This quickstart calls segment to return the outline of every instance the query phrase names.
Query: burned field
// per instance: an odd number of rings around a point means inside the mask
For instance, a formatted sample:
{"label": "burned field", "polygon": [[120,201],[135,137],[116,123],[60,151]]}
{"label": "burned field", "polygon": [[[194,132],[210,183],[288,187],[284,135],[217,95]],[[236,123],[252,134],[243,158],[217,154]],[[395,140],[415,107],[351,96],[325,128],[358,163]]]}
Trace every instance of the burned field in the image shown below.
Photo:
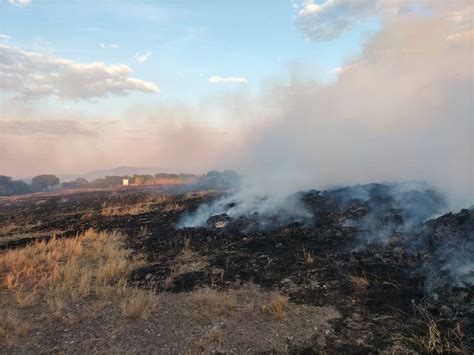
{"label": "burned field", "polygon": [[[74,310],[72,306],[51,321],[47,316],[37,323],[31,309],[22,310],[32,323],[30,330],[11,338],[0,347],[2,352],[30,352],[137,351],[172,353],[194,352],[309,353],[471,353],[474,348],[473,251],[474,245],[474,211],[469,209],[434,217],[444,207],[442,198],[434,191],[373,184],[322,192],[314,191],[301,192],[292,197],[307,213],[292,216],[284,206],[265,215],[253,212],[237,215],[233,212],[240,202],[227,193],[212,191],[184,192],[177,189],[133,188],[110,191],[88,191],[66,194],[41,194],[0,200],[0,247],[4,253],[25,248],[29,244],[56,236],[60,240],[67,240],[90,230],[121,234],[132,255],[141,255],[141,260],[126,277],[127,286],[157,295],[155,309],[147,318],[124,321],[110,309],[67,322]],[[203,225],[190,227],[182,221],[217,202],[224,201],[221,213],[209,216]],[[5,299],[13,289],[2,286],[1,294]]]}

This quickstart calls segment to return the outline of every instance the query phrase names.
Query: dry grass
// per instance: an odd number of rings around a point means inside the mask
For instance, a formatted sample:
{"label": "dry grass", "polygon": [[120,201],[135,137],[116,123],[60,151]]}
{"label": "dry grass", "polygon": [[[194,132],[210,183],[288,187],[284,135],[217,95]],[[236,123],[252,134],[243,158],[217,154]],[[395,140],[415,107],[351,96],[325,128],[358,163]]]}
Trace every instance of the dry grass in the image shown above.
{"label": "dry grass", "polygon": [[306,265],[310,266],[314,264],[315,259],[313,253],[304,249],[303,250],[303,254],[304,260]]}
{"label": "dry grass", "polygon": [[150,233],[147,225],[142,225],[140,228],[140,230],[138,234],[139,237],[143,237],[148,235]]}
{"label": "dry grass", "polygon": [[0,226],[0,235],[7,234],[18,228],[18,227],[13,221],[2,226]]}
{"label": "dry grass", "polygon": [[199,319],[209,320],[228,315],[234,312],[237,306],[237,302],[233,296],[226,293],[206,288],[207,289],[202,289],[196,292],[192,295],[192,300],[194,311],[194,315]]}
{"label": "dry grass", "polygon": [[448,353],[467,354],[467,351],[462,346],[462,340],[465,335],[459,322],[456,325],[454,329],[449,329],[445,335],[440,330],[437,323],[431,318],[426,311],[425,317],[427,328],[427,334],[419,338],[420,341],[424,348],[427,352],[441,354]]}
{"label": "dry grass", "polygon": [[125,277],[142,262],[137,259],[133,260],[130,250],[124,249],[123,238],[119,233],[97,232],[90,230],[81,235],[70,239],[59,239],[53,236],[49,241],[43,241],[32,244],[22,249],[10,250],[0,256],[0,266],[5,273],[4,282],[9,289],[16,289],[20,285],[26,290],[36,287],[43,294],[49,297],[57,296],[73,299],[86,296],[93,285],[96,289],[106,285],[110,285]]}
{"label": "dry grass", "polygon": [[169,276],[165,279],[163,284],[166,289],[170,288],[173,284],[174,280],[179,276],[186,273],[200,271],[204,269],[208,266],[208,262],[205,257],[197,253],[192,251],[191,246],[190,240],[188,237],[184,237],[183,244],[183,248],[180,254],[175,257],[171,265],[170,272]]}
{"label": "dry grass", "polygon": [[15,301],[17,305],[17,307],[21,309],[28,308],[32,307],[35,303],[37,298],[37,291],[33,290],[29,292],[24,292],[21,290],[17,290],[14,295]]}
{"label": "dry grass", "polygon": [[147,291],[135,288],[127,291],[127,297],[124,297],[120,305],[122,313],[125,317],[132,319],[148,319],[157,304],[157,298],[153,290]]}
{"label": "dry grass", "polygon": [[369,282],[365,274],[361,276],[352,275],[348,275],[346,276],[347,278],[351,283],[355,289],[356,291],[361,292],[365,291],[369,286]]}
{"label": "dry grass", "polygon": [[200,353],[204,353],[208,350],[210,346],[216,345],[220,343],[222,338],[222,334],[219,330],[215,329],[211,329],[206,335],[198,339],[195,344],[197,349]]}
{"label": "dry grass", "polygon": [[426,334],[422,336],[403,336],[401,335],[394,337],[394,340],[407,346],[417,352],[441,354],[449,353],[462,354],[468,354],[468,351],[464,347],[462,342],[465,335],[462,329],[461,323],[457,322],[455,327],[443,333],[440,329],[437,323],[431,316],[426,309],[420,307],[419,310],[425,321],[426,327]]}
{"label": "dry grass", "polygon": [[286,296],[274,293],[270,297],[269,301],[261,307],[262,311],[272,314],[275,318],[279,320],[283,320],[286,316],[286,312],[288,308],[288,299]]}
{"label": "dry grass", "polygon": [[203,190],[205,191],[188,192],[183,195],[183,198],[186,199],[201,198],[215,196],[220,195],[218,194],[220,193],[215,190]]}
{"label": "dry grass", "polygon": [[0,311],[0,345],[2,340],[6,343],[10,343],[14,341],[14,339],[18,337],[27,335],[30,329],[29,325],[21,320],[16,310],[2,308]]}
{"label": "dry grass", "polygon": [[[0,244],[6,244],[13,241],[24,239],[33,239],[51,235],[51,232],[47,233],[43,232],[30,232],[33,228],[37,227],[41,224],[40,222],[33,224],[30,223],[18,224],[14,222],[11,222],[0,225],[0,233],[1,239]],[[61,233],[60,231],[56,231],[53,233]]]}
{"label": "dry grass", "polygon": [[117,206],[109,206],[103,207],[101,211],[101,215],[107,217],[117,216],[132,215],[136,215],[149,212],[152,210],[151,205],[147,204],[136,204],[138,205],[126,206],[121,205]]}
{"label": "dry grass", "polygon": [[[46,306],[46,312],[58,319],[62,317],[65,311],[70,311],[83,303],[86,311],[96,303],[107,302],[121,308],[124,316],[131,318],[143,319],[148,317],[156,306],[156,297],[153,292],[137,290],[126,287],[126,280],[130,272],[143,264],[142,258],[131,255],[131,250],[125,248],[123,235],[115,232],[99,232],[89,230],[85,233],[69,239],[60,239],[53,237],[48,241],[35,242],[24,248],[11,250],[0,255],[0,272],[3,277],[3,287],[11,303],[12,309],[20,309],[37,306],[40,310]],[[2,327],[9,334],[21,334],[15,326]],[[6,338],[10,335],[2,335]]]}
{"label": "dry grass", "polygon": [[157,195],[148,197],[142,201],[132,205],[125,204],[124,201],[112,199],[111,201],[107,201],[102,204],[101,215],[105,217],[131,215],[137,215],[154,211],[160,211],[164,212],[175,211],[180,211],[185,209],[185,205],[173,201],[173,197],[168,195]]}
{"label": "dry grass", "polygon": [[1,238],[0,244],[6,244],[13,241],[20,240],[24,239],[31,240],[47,237],[51,236],[52,234],[59,235],[63,234],[64,232],[65,231],[55,230],[56,231],[42,232],[41,231],[35,232],[21,232],[8,235]]}

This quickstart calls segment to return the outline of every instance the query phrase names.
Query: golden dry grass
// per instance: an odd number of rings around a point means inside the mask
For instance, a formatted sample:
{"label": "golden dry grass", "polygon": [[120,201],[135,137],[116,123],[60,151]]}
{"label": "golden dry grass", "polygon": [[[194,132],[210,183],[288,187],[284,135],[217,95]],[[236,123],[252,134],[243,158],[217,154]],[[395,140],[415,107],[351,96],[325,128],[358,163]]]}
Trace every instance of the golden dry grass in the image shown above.
{"label": "golden dry grass", "polygon": [[222,338],[222,334],[219,330],[215,329],[211,329],[206,335],[198,339],[195,343],[195,345],[197,349],[200,353],[203,353],[207,351],[210,346],[215,345],[220,343]]}
{"label": "golden dry grass", "polygon": [[1,226],[0,227],[0,235],[7,234],[14,230],[18,228],[18,226],[13,222],[9,222],[11,223],[7,223]]}
{"label": "golden dry grass", "polygon": [[[132,251],[125,247],[123,235],[115,232],[100,232],[89,230],[75,238],[61,239],[53,237],[48,241],[35,242],[22,249],[10,250],[0,255],[0,273],[3,277],[2,287],[11,302],[10,306],[12,310],[46,305],[48,313],[59,320],[66,310],[71,310],[72,305],[76,307],[83,301],[85,305],[92,307],[91,303],[98,303],[106,301],[121,308],[123,315],[129,318],[144,319],[148,317],[156,306],[157,299],[154,292],[126,287],[126,280],[130,272],[143,264],[142,258],[132,255]],[[22,334],[21,327],[12,323],[10,313],[2,315],[6,320],[0,330],[0,337],[7,338],[13,334]]]}
{"label": "golden dry grass", "polygon": [[147,225],[142,225],[140,228],[140,230],[138,234],[139,237],[147,236],[150,233]]}
{"label": "golden dry grass", "polygon": [[60,235],[65,232],[64,231],[56,230],[55,231],[43,232],[40,231],[36,232],[21,232],[10,234],[1,238],[0,244],[6,244],[13,241],[25,239],[30,240],[38,239],[51,236],[51,234]]}
{"label": "golden dry grass", "polygon": [[437,323],[431,316],[426,309],[420,306],[419,310],[425,321],[426,329],[426,334],[422,336],[415,335],[409,336],[398,335],[393,337],[394,342],[405,344],[416,353],[422,353],[443,354],[447,353],[452,354],[468,354],[468,352],[463,345],[463,339],[465,335],[460,322],[456,323],[455,327],[444,332],[442,332]]}
{"label": "golden dry grass", "polygon": [[2,340],[6,343],[13,341],[16,337],[23,336],[27,335],[30,328],[29,324],[21,320],[20,319],[16,310],[2,308],[0,311],[0,344]]}
{"label": "golden dry grass", "polygon": [[276,319],[281,320],[285,318],[288,307],[288,299],[286,296],[275,293],[270,296],[269,302],[261,306],[262,311],[267,312],[273,315]]}
{"label": "golden dry grass", "polygon": [[424,315],[427,327],[427,334],[419,338],[420,341],[424,349],[429,353],[443,354],[448,353],[467,354],[467,351],[462,346],[462,340],[465,335],[462,330],[460,322],[457,323],[454,329],[448,329],[447,333],[443,334],[436,323],[426,311]]}
{"label": "golden dry grass", "polygon": [[123,237],[117,233],[97,232],[90,230],[75,238],[65,239],[59,239],[53,236],[49,241],[41,241],[20,249],[10,250],[0,256],[0,266],[5,275],[4,280],[6,286],[11,289],[15,289],[20,285],[26,289],[36,287],[44,294],[49,296],[60,295],[64,298],[75,298],[86,295],[92,286],[93,279],[96,288],[114,283],[121,279],[141,263],[138,259],[133,260],[130,250],[124,248]]}
{"label": "golden dry grass", "polygon": [[234,297],[230,294],[206,288],[207,289],[202,289],[196,292],[192,295],[192,305],[194,309],[194,314],[197,318],[207,320],[218,318],[218,317],[228,315],[235,311],[237,303]]}
{"label": "golden dry grass", "polygon": [[216,196],[220,194],[215,190],[205,190],[203,191],[188,192],[183,195],[184,199],[200,198],[207,197]]}
{"label": "golden dry grass", "polygon": [[136,288],[134,289],[128,290],[128,295],[122,299],[120,305],[123,315],[128,318],[133,319],[147,319],[151,314],[157,304],[157,298],[153,290],[147,291],[141,290]]}
{"label": "golden dry grass", "polygon": [[180,211],[184,209],[184,205],[174,202],[172,196],[166,195],[157,195],[148,197],[146,199],[135,204],[129,205],[124,204],[123,201],[106,201],[102,206],[101,215],[106,217],[130,215],[137,215],[153,211],[171,211],[175,210]]}
{"label": "golden dry grass", "polygon": [[306,265],[310,266],[314,264],[315,259],[313,253],[309,251],[307,251],[303,249],[303,254],[304,260]]}
{"label": "golden dry grass", "polygon": [[352,275],[347,275],[347,278],[351,283],[355,289],[356,291],[361,292],[365,291],[368,287],[369,286],[369,282],[366,276],[364,275],[360,276]]}

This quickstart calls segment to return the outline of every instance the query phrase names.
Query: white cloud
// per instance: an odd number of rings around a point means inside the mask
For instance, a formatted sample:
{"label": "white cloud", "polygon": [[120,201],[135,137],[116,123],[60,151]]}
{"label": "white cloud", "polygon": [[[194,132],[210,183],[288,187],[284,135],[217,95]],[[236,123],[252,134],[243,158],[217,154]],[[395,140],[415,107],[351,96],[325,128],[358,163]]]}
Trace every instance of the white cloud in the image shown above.
{"label": "white cloud", "polygon": [[328,0],[320,5],[316,4],[313,0],[308,0],[300,7],[296,20],[297,24],[308,39],[319,41],[329,40],[337,38],[348,29],[360,21],[365,19],[376,12],[378,0]]}
{"label": "white cloud", "polygon": [[235,83],[244,84],[248,83],[248,80],[246,78],[240,77],[228,77],[216,76],[212,76],[208,78],[208,82],[212,84],[219,83]]}
{"label": "white cloud", "polygon": [[146,62],[151,56],[152,52],[151,51],[147,51],[146,53],[141,54],[137,53],[134,57],[135,61],[140,64],[142,64]]}
{"label": "white cloud", "polygon": [[0,40],[6,40],[6,41],[10,39],[11,37],[11,36],[4,34],[0,34]]}
{"label": "white cloud", "polygon": [[107,49],[115,49],[119,48],[119,45],[115,44],[105,44],[100,42],[99,44],[102,48]]}
{"label": "white cloud", "polygon": [[160,90],[154,83],[129,77],[132,72],[131,68],[122,64],[107,65],[102,62],[80,63],[46,54],[24,51],[14,47],[4,45],[0,45],[0,89],[17,94],[22,98],[28,99],[42,96],[53,95],[61,99],[87,99],[112,95],[126,95],[132,91],[138,91],[146,93],[154,93]]}
{"label": "white cloud", "polygon": [[31,4],[31,0],[9,0],[9,3],[16,6],[21,7],[25,7]]}
{"label": "white cloud", "polygon": [[339,75],[343,73],[344,72],[344,68],[342,67],[336,67],[332,69],[328,72],[331,74],[335,75]]}
{"label": "white cloud", "polygon": [[473,7],[468,0],[449,1],[441,0],[420,1],[414,0],[327,0],[318,4],[313,0],[306,0],[296,8],[297,13],[295,20],[296,24],[308,40],[321,41],[333,40],[363,21],[375,16],[385,22],[389,19],[407,14],[420,14],[436,16],[440,14],[449,20],[451,26],[445,30],[452,32],[462,32],[472,21],[472,15]]}

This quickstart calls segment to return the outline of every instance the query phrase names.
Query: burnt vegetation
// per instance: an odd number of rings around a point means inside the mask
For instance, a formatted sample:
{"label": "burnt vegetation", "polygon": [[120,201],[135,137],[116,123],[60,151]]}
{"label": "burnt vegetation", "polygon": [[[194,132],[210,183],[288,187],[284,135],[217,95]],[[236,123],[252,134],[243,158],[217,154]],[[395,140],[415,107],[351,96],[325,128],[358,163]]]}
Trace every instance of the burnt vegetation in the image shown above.
{"label": "burnt vegetation", "polygon": [[[3,284],[1,289],[8,311],[1,315],[11,323],[0,330],[3,343],[1,351],[82,351],[130,351],[158,349],[164,353],[175,352],[245,351],[287,353],[471,353],[474,348],[474,302],[473,298],[474,212],[472,208],[440,215],[446,207],[442,195],[424,186],[374,184],[323,191],[300,192],[290,198],[306,212],[297,216],[283,207],[266,214],[249,209],[236,215],[239,202],[218,186],[211,191],[204,185],[164,187],[146,186],[108,191],[80,191],[0,199],[0,240]],[[183,220],[217,204],[220,212],[199,225],[189,226]],[[120,262],[104,283],[104,258],[116,256]],[[90,319],[72,318],[80,305],[95,307]],[[114,253],[94,254],[88,245],[98,242],[105,251],[108,235]],[[71,262],[83,268],[80,277],[69,275]],[[33,321],[32,310],[46,314],[41,324]],[[46,254],[61,242],[68,243],[61,253]],[[119,331],[107,322],[108,318],[124,322]],[[100,333],[93,341],[88,340],[92,335],[76,330],[82,328]],[[54,322],[65,322],[69,325],[61,333],[48,317]],[[103,305],[107,292],[116,293],[111,304]],[[38,327],[52,330],[36,336]],[[28,264],[41,262],[32,272]],[[32,307],[26,316],[22,304]],[[33,254],[41,256],[42,260],[26,257]],[[88,263],[79,258],[88,254]],[[62,276],[56,281],[54,271]]]}

